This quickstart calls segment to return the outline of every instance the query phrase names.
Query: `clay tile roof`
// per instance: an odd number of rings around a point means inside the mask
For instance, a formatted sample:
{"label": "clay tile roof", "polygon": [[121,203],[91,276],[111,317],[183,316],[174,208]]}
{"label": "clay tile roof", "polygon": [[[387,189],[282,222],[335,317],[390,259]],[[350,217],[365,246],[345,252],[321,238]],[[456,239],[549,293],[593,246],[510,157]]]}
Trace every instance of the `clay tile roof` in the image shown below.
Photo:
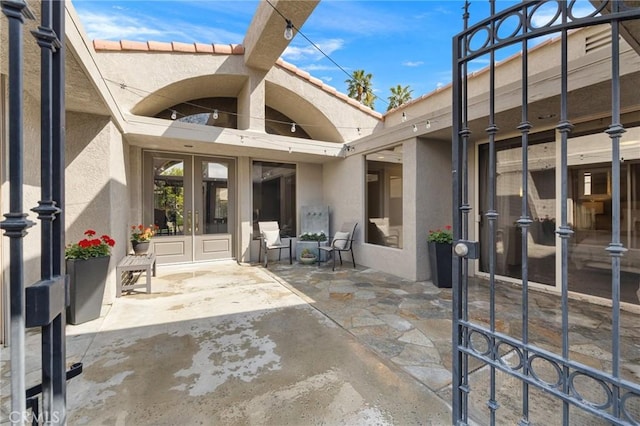
{"label": "clay tile roof", "polygon": [[215,44],[213,45],[214,49],[214,53],[219,54],[225,54],[229,55],[232,54],[232,49],[231,45],[225,44]]}
{"label": "clay tile roof", "polygon": [[197,53],[214,53],[213,45],[211,44],[195,43],[195,49]]}
{"label": "clay tile roof", "polygon": [[93,43],[95,51],[100,50],[121,50],[120,42],[113,41],[99,40],[94,40]]}
{"label": "clay tile roof", "polygon": [[118,41],[98,40],[94,40],[93,44],[95,51],[139,51],[162,52],[190,53],[207,54],[236,55],[243,55],[245,51],[244,46],[240,44],[213,44],[151,41],[145,42],[124,40]]}
{"label": "clay tile roof", "polygon": [[231,44],[230,47],[231,45],[232,54],[243,55],[244,55],[245,51],[244,46],[240,44]]}
{"label": "clay tile roof", "polygon": [[123,41],[120,41],[121,48],[122,50],[143,51],[148,51],[149,49],[148,44],[145,42],[121,40]]}
{"label": "clay tile roof", "polygon": [[171,43],[162,42],[148,41],[149,50],[152,51],[169,52],[173,50]]}
{"label": "clay tile roof", "polygon": [[190,44],[177,42],[172,42],[172,47],[174,52],[195,53],[196,49],[194,44]]}

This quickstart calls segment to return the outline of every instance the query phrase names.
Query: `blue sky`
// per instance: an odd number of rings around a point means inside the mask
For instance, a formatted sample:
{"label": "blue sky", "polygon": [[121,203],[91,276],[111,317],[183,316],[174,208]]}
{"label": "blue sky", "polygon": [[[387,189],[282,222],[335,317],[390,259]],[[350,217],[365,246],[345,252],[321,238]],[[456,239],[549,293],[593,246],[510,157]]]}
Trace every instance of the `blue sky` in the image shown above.
{"label": "blue sky", "polygon": [[[462,30],[463,1],[453,0],[374,1],[322,0],[300,30],[349,74],[359,68],[373,75],[373,88],[376,96],[375,109],[381,112],[386,110],[390,87],[410,85],[414,99],[451,82],[451,55],[452,37]],[[259,2],[250,0],[144,1],[72,0],[90,39],[117,40],[194,42],[224,44],[241,43]],[[327,59],[301,36],[297,34],[281,57],[287,61],[321,79],[341,92],[347,92],[347,74]],[[488,0],[471,1],[471,23],[486,17],[488,12]],[[498,0],[496,8],[501,10],[517,2],[509,0]],[[487,65],[486,61],[478,60],[473,66],[477,70]]]}

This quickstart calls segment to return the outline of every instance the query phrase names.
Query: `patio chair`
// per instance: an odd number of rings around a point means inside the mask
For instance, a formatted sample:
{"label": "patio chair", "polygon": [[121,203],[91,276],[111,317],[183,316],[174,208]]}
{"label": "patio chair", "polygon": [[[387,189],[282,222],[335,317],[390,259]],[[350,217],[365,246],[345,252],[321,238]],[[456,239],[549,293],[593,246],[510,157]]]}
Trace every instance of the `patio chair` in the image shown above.
{"label": "patio chair", "polygon": [[265,257],[264,266],[268,267],[268,256],[269,250],[279,250],[279,255],[278,260],[281,261],[281,249],[289,249],[289,261],[292,265],[292,253],[291,240],[288,241],[288,245],[283,243],[280,238],[280,229],[277,221],[270,221],[268,222],[258,222],[261,240],[260,244],[259,261],[261,256],[262,250],[264,248]]}
{"label": "patio chair", "polygon": [[157,228],[157,234],[160,235],[167,234],[165,235],[170,235],[171,231],[168,225],[168,219],[165,210],[161,209],[154,209],[154,223]]}
{"label": "patio chair", "polygon": [[342,261],[341,252],[350,252],[354,268],[356,267],[355,258],[353,252],[352,245],[356,229],[358,224],[353,222],[349,222],[343,224],[339,231],[335,233],[330,246],[320,246],[319,250],[324,252],[328,255],[331,254],[333,261],[333,271],[335,271],[336,258],[335,253],[337,253],[340,260],[340,264],[342,265]]}

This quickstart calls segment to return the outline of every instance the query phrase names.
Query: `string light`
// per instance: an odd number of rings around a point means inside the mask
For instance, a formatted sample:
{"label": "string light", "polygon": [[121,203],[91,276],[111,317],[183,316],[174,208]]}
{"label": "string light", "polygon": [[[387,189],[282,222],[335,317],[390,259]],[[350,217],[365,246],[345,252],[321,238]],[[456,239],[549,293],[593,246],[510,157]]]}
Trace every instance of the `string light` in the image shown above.
{"label": "string light", "polygon": [[[156,96],[176,102],[176,99],[167,96],[141,89],[129,86],[123,82],[119,82],[103,77],[104,81],[118,85],[121,89],[130,91],[138,96],[143,97],[147,95]],[[181,104],[197,108],[202,110],[211,112],[211,117],[216,121],[219,117],[220,111],[215,109],[187,101]],[[268,119],[264,117],[257,117],[249,116],[252,118],[256,118],[264,120],[266,122],[270,122],[282,124],[291,124],[291,132],[296,133],[296,123],[272,119]],[[182,116],[187,117],[187,115],[178,113],[178,111],[174,109],[168,109],[171,113],[171,119],[176,120],[179,114]],[[355,129],[360,137],[361,136],[363,128],[359,127],[340,127],[335,128],[344,129]],[[403,110],[401,117],[401,121],[406,122],[409,118],[406,112]],[[429,130],[431,127],[431,120],[424,121],[425,129]],[[241,116],[245,116],[234,112],[222,111],[226,114],[240,117]],[[302,127],[321,127],[319,124],[301,124]],[[412,127],[413,132],[417,132],[418,130],[417,124],[413,124]],[[373,129],[371,126],[364,129]],[[143,92],[144,94],[138,93]]]}
{"label": "string light", "polygon": [[293,39],[294,34],[293,30],[293,26],[292,22],[288,19],[285,19],[287,24],[284,32],[284,36],[285,40],[289,41]]}
{"label": "string light", "polygon": [[[186,105],[203,111],[212,112],[212,118],[216,119],[215,113],[221,114],[222,113],[233,116],[242,117],[247,117],[264,120],[266,122],[290,125],[292,122],[241,114],[235,112],[227,111],[223,111],[188,101],[184,102],[181,102],[181,105]],[[103,77],[104,81],[118,85],[119,87],[132,93],[142,98],[149,95],[161,98],[175,102],[177,106],[179,101],[171,97],[146,90],[134,87]],[[306,123],[298,124],[303,127],[324,127],[323,125]],[[336,126],[335,129],[357,129],[356,127],[344,126]],[[170,111],[175,111],[177,118],[177,114],[186,117],[186,114],[181,114],[176,111],[172,109],[167,109]],[[365,127],[360,130],[374,129],[374,127]]]}
{"label": "string light", "polygon": [[[352,74],[349,73],[333,59],[327,54],[315,43],[306,36],[299,28],[295,27],[291,21],[284,15],[272,4],[270,0],[266,0],[267,4],[273,8],[275,12],[279,14],[283,18],[287,24],[285,31],[285,39],[290,40],[293,38],[293,29],[295,28],[298,34],[301,36],[319,52],[339,69],[349,77],[349,80],[353,80],[357,83],[364,87],[366,86],[360,81],[354,79]],[[372,96],[374,100],[379,100],[388,105],[390,104],[384,99],[376,95],[371,91],[368,90],[363,93],[368,93]],[[291,30],[291,38],[287,38],[287,31]]]}
{"label": "string light", "polygon": [[289,154],[291,154],[293,150],[292,147],[288,147],[290,148],[288,150]]}

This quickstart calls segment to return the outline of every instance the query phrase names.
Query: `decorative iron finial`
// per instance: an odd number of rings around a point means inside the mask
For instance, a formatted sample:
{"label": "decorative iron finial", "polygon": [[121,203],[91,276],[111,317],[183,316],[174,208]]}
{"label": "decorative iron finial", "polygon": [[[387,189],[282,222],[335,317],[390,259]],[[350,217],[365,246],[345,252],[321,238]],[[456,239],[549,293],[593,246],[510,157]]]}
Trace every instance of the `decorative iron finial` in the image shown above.
{"label": "decorative iron finial", "polygon": [[463,7],[464,11],[463,15],[464,25],[464,29],[467,29],[468,27],[469,11],[470,1],[466,0],[464,5]]}

